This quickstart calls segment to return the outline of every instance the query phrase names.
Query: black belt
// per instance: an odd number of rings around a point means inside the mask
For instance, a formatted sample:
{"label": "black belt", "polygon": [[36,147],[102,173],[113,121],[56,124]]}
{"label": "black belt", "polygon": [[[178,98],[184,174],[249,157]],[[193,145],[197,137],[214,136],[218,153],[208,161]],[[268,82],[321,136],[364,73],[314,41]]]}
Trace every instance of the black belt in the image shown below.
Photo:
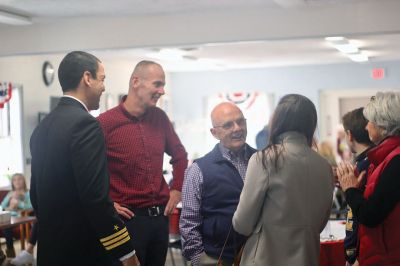
{"label": "black belt", "polygon": [[165,206],[161,205],[156,205],[158,206],[154,206],[145,208],[128,208],[131,209],[133,211],[134,215],[143,216],[148,216],[152,217],[164,215]]}

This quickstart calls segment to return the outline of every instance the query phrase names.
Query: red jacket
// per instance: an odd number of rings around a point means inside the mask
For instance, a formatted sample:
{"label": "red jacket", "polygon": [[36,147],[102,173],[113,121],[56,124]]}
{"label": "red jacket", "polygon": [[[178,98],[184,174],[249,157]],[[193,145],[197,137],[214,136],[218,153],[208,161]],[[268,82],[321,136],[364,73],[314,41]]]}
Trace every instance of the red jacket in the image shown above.
{"label": "red jacket", "polygon": [[[360,224],[359,237],[360,235],[360,250],[359,261],[361,266],[384,266],[382,265],[400,266],[400,204],[398,204],[383,222],[374,228],[370,228]],[[364,195],[366,199],[373,193],[381,175],[387,165],[395,155],[400,155],[400,136],[395,137],[390,137],[385,140],[379,145],[371,150],[368,154],[368,158],[371,164],[368,171],[368,179]]]}

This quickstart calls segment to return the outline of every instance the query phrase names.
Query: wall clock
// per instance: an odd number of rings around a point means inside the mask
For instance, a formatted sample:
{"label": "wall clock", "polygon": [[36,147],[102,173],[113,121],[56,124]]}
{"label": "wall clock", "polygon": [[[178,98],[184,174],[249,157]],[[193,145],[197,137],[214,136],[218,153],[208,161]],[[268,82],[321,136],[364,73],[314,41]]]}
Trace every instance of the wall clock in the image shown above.
{"label": "wall clock", "polygon": [[42,74],[44,83],[48,86],[53,82],[54,78],[54,76],[55,72],[53,67],[51,63],[47,61],[43,63]]}

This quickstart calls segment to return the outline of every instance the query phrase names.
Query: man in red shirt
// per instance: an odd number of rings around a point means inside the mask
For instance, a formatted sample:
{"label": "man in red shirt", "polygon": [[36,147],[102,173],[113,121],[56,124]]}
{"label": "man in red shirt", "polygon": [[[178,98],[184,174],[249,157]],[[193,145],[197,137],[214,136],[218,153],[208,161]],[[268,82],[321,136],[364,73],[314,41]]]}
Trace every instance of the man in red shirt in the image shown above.
{"label": "man in red shirt", "polygon": [[[141,61],[136,66],[130,78],[128,94],[118,106],[102,114],[98,118],[104,132],[107,150],[108,167],[110,172],[110,195],[117,211],[124,220],[129,232],[133,237],[135,250],[141,265],[148,265],[161,266],[165,264],[168,245],[168,216],[173,210],[181,199],[181,191],[184,173],[187,166],[187,154],[166,114],[156,106],[158,99],[164,94],[165,76],[163,69],[159,64],[151,61]],[[173,167],[173,178],[170,189],[163,176],[163,162],[164,152],[171,156],[170,162]]]}

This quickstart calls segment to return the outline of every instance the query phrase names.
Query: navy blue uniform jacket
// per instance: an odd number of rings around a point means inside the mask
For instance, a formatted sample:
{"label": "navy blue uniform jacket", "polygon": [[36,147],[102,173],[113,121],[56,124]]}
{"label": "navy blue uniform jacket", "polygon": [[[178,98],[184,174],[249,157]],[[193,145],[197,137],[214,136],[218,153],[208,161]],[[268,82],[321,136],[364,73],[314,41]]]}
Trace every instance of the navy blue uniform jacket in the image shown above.
{"label": "navy blue uniform jacket", "polygon": [[101,128],[96,119],[89,114],[81,103],[69,97],[63,97],[56,108],[37,126],[31,137],[30,144],[32,159],[31,172],[31,201],[38,219],[38,265],[48,266],[95,265],[111,265],[111,261],[127,254],[133,250],[130,237],[125,226],[118,216],[108,195],[109,185],[109,177],[107,167],[104,138]]}

